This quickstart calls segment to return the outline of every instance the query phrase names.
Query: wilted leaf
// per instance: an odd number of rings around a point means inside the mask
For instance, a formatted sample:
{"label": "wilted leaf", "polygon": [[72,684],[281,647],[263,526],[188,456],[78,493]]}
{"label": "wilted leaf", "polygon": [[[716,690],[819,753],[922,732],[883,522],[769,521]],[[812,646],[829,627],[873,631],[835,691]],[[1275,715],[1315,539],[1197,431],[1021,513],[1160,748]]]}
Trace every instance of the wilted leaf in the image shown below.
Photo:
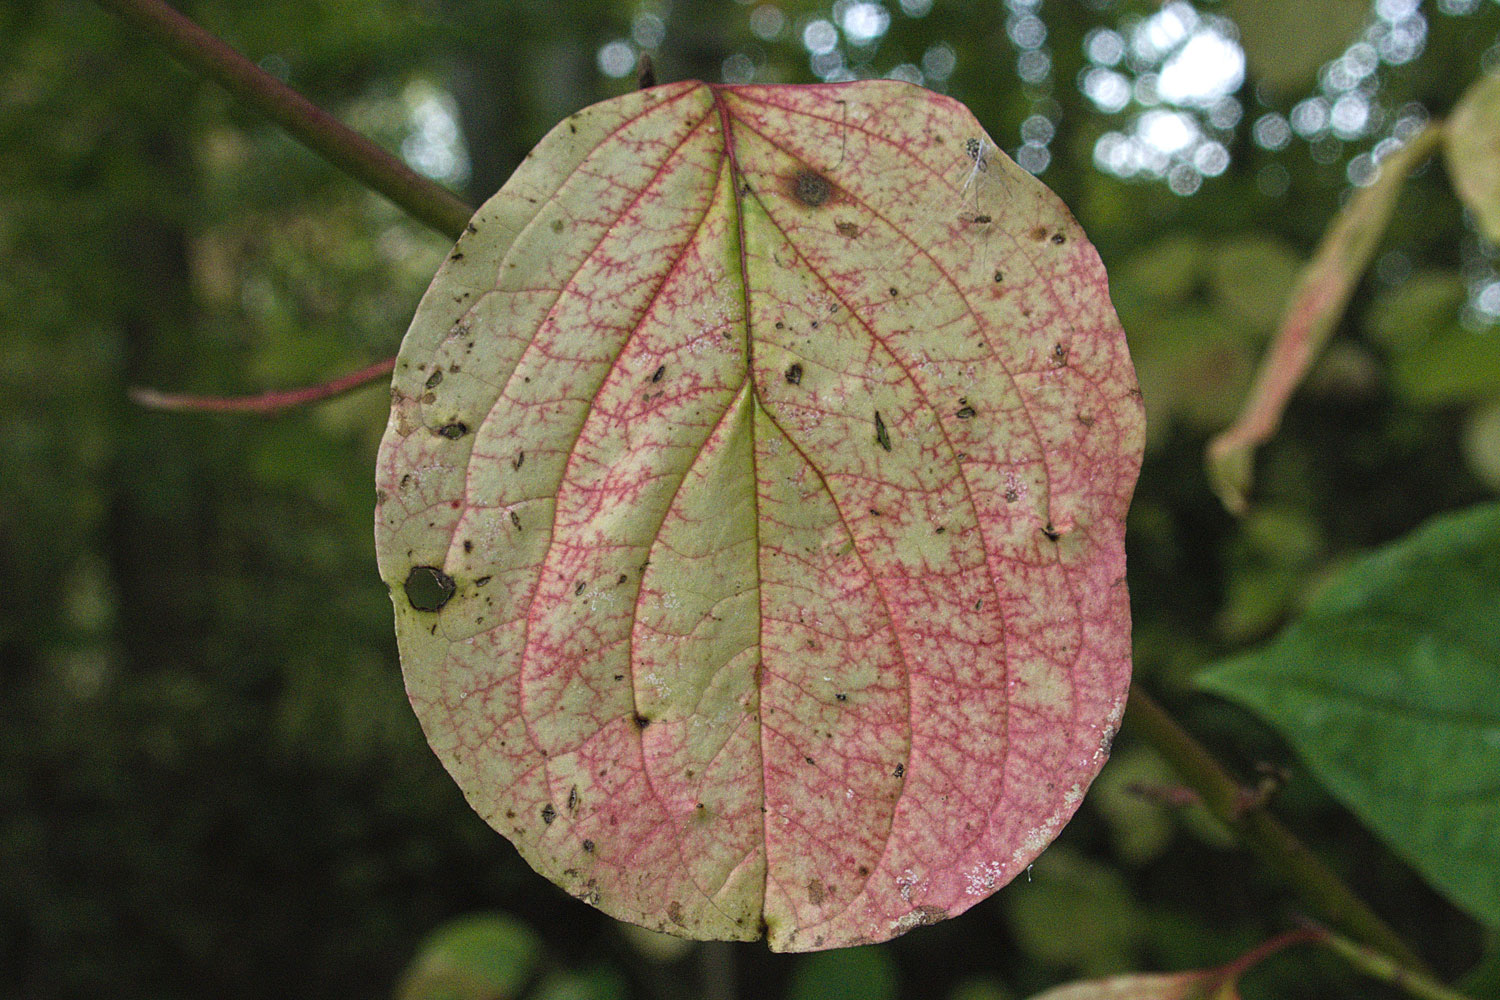
{"label": "wilted leaf", "polygon": [[773,949],[803,950],[880,940],[967,909],[1021,870],[1059,830],[1104,760],[1128,684],[1129,628],[1120,528],[1142,449],[1141,405],[1097,256],[1057,198],[1000,154],[962,105],[905,84],[876,81],[845,86],[717,88],[687,82],[637,93],[577,113],[552,132],[476,219],[429,289],[402,349],[378,471],[377,539],[382,574],[392,591],[407,688],[432,745],[477,810],[549,878],[613,915],[681,935],[739,939],[768,934]]}
{"label": "wilted leaf", "polygon": [[1275,434],[1287,402],[1338,323],[1387,226],[1406,176],[1429,156],[1440,136],[1438,128],[1430,127],[1383,161],[1378,179],[1355,195],[1323,236],[1313,259],[1303,271],[1284,315],[1275,340],[1260,367],[1254,385],[1237,421],[1208,444],[1207,465],[1211,485],[1227,508],[1238,515],[1247,511],[1255,448]]}
{"label": "wilted leaf", "polygon": [[1370,19],[1371,11],[1368,0],[1230,0],[1228,11],[1239,28],[1248,66],[1255,81],[1285,96],[1300,92],[1315,82],[1318,72],[1325,62],[1340,55]]}
{"label": "wilted leaf", "polygon": [[1034,996],[1031,1000],[1236,1000],[1238,994],[1231,983],[1220,988],[1224,978],[1222,970],[1197,970],[1186,972],[1163,974],[1134,974],[1063,985]]}
{"label": "wilted leaf", "polygon": [[1199,677],[1203,687],[1249,706],[1286,735],[1327,788],[1455,902],[1491,925],[1500,925],[1500,865],[1496,864],[1500,809],[1500,613],[1500,505],[1485,505],[1431,522],[1407,538],[1352,566],[1312,604],[1306,615],[1267,648],[1214,667]]}
{"label": "wilted leaf", "polygon": [[1492,243],[1500,244],[1500,73],[1491,73],[1472,84],[1455,107],[1444,129],[1446,162],[1455,188],[1466,206],[1477,218],[1481,230]]}

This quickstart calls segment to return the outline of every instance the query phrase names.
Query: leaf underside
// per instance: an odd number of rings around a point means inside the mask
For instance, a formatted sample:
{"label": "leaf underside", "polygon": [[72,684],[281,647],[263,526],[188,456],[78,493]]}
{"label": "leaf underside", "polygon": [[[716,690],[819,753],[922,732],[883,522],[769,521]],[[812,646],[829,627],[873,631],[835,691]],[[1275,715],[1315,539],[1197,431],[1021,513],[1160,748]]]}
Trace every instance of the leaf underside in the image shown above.
{"label": "leaf underside", "polygon": [[768,937],[778,951],[875,942],[964,910],[1010,879],[1054,837],[1105,760],[1129,680],[1129,623],[1121,530],[1144,439],[1139,395],[1098,257],[1058,199],[1003,156],[961,104],[902,83],[809,87],[660,86],[585,109],[557,126],[479,214],[437,275],[402,346],[377,473],[377,544],[382,577],[391,585],[407,691],[431,744],[477,811],[547,877],[613,916],[699,939]]}

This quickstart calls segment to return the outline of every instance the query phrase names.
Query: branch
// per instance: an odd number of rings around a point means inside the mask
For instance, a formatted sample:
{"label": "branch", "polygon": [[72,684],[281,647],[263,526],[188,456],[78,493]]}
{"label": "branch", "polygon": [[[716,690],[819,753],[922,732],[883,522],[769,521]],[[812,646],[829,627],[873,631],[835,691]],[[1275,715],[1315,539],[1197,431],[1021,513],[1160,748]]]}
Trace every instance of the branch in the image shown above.
{"label": "branch", "polygon": [[1152,746],[1198,792],[1210,813],[1237,833],[1242,842],[1285,881],[1301,900],[1349,935],[1393,957],[1405,967],[1425,975],[1431,972],[1415,951],[1279,820],[1262,808],[1247,808],[1242,787],[1208,750],[1174,720],[1138,683],[1132,682],[1124,724]]}
{"label": "branch", "polygon": [[312,150],[366,186],[382,194],[423,223],[457,240],[475,210],[451,191],[417,174],[399,159],[359,133],[348,128],[220,40],[160,0],[96,0],[103,7],[150,35],[191,70],[220,84],[234,96],[263,113]]}
{"label": "branch", "polygon": [[1370,977],[1390,984],[1421,1000],[1470,1000],[1466,995],[1449,988],[1421,973],[1405,967],[1387,955],[1348,940],[1309,921],[1303,921],[1315,932],[1320,932],[1319,942],[1346,960],[1357,970]]}
{"label": "branch", "polygon": [[391,357],[325,383],[294,390],[272,391],[251,396],[223,397],[163,393],[149,388],[133,388],[129,390],[130,399],[143,407],[160,410],[207,412],[244,412],[264,415],[276,413],[286,409],[332,398],[375,381],[393,371],[396,358]]}

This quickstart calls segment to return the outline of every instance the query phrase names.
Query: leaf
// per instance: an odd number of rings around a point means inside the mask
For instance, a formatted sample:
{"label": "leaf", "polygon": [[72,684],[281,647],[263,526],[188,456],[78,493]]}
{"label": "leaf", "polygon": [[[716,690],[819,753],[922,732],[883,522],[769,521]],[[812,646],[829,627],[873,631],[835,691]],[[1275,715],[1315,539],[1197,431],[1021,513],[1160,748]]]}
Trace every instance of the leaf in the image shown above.
{"label": "leaf", "polygon": [[407,689],[430,742],[474,807],[541,873],[614,917],[699,938],[768,939],[775,950],[809,950],[878,941],[965,910],[1019,872],[1056,835],[1105,759],[1129,680],[1129,624],[1120,533],[1143,442],[1139,397],[1097,255],[1058,199],[1002,155],[962,105],[906,84],[874,82],[805,88],[666,85],[590,107],[556,127],[475,219],[423,299],[396,366],[391,417],[378,461],[377,552],[392,594]]}
{"label": "leaf", "polygon": [[790,1000],[898,1000],[896,964],[886,950],[878,947],[861,947],[815,954],[799,960],[792,975],[787,995]]}
{"label": "leaf", "polygon": [[401,1000],[505,1000],[519,995],[537,973],[542,953],[542,942],[528,926],[505,914],[475,914],[454,920],[435,931],[424,941],[415,960],[404,976],[396,995]]}
{"label": "leaf", "polygon": [[1255,81],[1286,97],[1302,91],[1314,83],[1324,63],[1340,55],[1370,19],[1370,4],[1365,0],[1230,0],[1228,11],[1240,29],[1246,60]]}
{"label": "leaf", "polygon": [[1465,205],[1475,216],[1480,229],[1491,243],[1500,244],[1500,73],[1490,73],[1470,86],[1455,107],[1444,129],[1445,158],[1454,186]]}
{"label": "leaf", "polygon": [[1095,980],[1065,984],[1034,996],[1031,1000],[1235,1000],[1239,995],[1232,984],[1226,984],[1220,989],[1225,974],[1222,970],[1211,969],[1163,974],[1131,974]]}
{"label": "leaf", "polygon": [[1289,399],[1336,327],[1387,226],[1406,176],[1429,156],[1442,133],[1431,126],[1383,161],[1378,179],[1355,195],[1323,236],[1313,258],[1301,274],[1274,341],[1257,374],[1255,383],[1235,423],[1210,441],[1207,450],[1207,468],[1211,484],[1225,506],[1236,515],[1247,511],[1255,449],[1274,435]]}
{"label": "leaf", "polygon": [[1211,668],[1198,678],[1202,687],[1252,708],[1291,741],[1327,788],[1458,905],[1492,925],[1500,924],[1500,865],[1496,864],[1500,809],[1500,614],[1500,505],[1490,504],[1438,519],[1346,570],[1311,606],[1306,615],[1269,647]]}

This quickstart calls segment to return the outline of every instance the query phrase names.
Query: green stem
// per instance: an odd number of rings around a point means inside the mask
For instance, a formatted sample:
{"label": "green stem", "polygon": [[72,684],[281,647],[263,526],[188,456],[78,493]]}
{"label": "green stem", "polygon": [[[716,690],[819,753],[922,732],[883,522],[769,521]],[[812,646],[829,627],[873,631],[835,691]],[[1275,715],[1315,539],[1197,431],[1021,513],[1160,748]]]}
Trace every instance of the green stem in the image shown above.
{"label": "green stem", "polygon": [[1387,955],[1344,938],[1332,932],[1325,932],[1321,943],[1345,959],[1359,971],[1370,977],[1390,984],[1421,1000],[1471,1000],[1466,995],[1453,990],[1406,966]]}
{"label": "green stem", "polygon": [[360,134],[347,127],[260,68],[219,39],[159,0],[96,0],[102,6],[153,37],[190,70],[212,80],[286,129],[293,137],[366,186],[382,194],[428,226],[456,240],[475,211],[454,193],[414,172],[398,158]]}
{"label": "green stem", "polygon": [[1209,752],[1136,683],[1132,684],[1124,722],[1126,726],[1151,745],[1199,794],[1207,810],[1237,833],[1242,842],[1289,885],[1305,904],[1351,936],[1399,960],[1404,967],[1426,974],[1431,972],[1414,950],[1283,824],[1263,808],[1246,808],[1247,799],[1241,786]]}

